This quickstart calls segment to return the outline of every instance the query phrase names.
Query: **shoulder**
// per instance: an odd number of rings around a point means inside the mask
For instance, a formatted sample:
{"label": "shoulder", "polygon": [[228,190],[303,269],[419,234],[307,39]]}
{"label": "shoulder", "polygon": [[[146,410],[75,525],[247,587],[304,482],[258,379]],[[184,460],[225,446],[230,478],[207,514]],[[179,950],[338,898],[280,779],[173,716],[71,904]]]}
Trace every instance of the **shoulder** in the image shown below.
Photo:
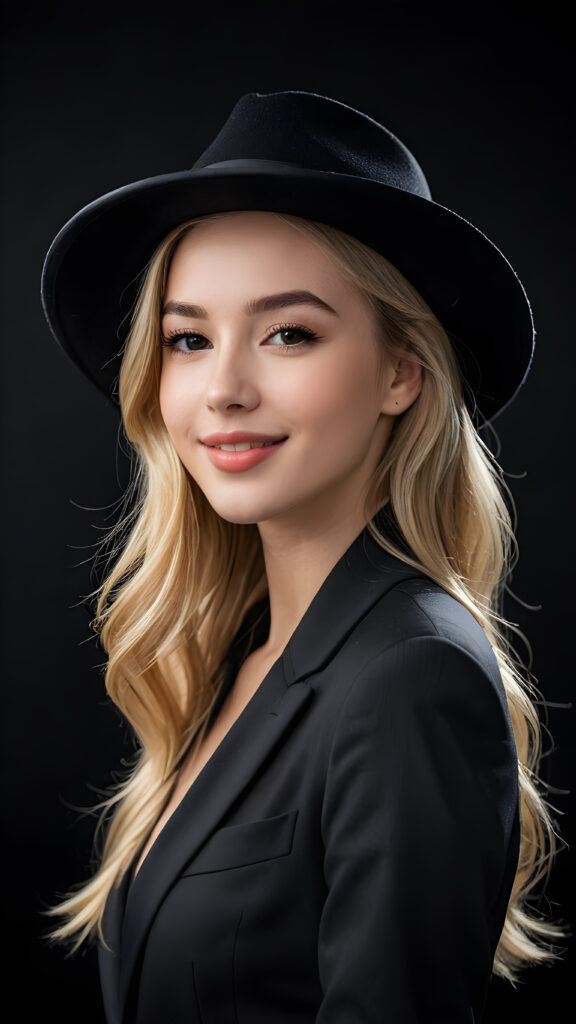
{"label": "shoulder", "polygon": [[506,791],[504,814],[508,822],[514,806],[517,768],[516,753],[506,694],[496,657],[482,628],[469,611],[434,582],[422,575],[401,581],[377,602],[349,639],[346,648],[357,650],[356,662],[349,654],[347,684],[341,688],[331,739],[328,779],[334,780],[342,764],[357,763],[357,771],[374,770],[379,778],[422,777],[422,772],[435,774],[449,793],[455,784],[447,779],[457,775],[469,792],[481,792],[495,799]]}
{"label": "shoulder", "polygon": [[416,708],[460,708],[464,713],[499,719],[506,726],[508,719],[507,700],[496,656],[484,631],[470,611],[433,581],[421,574],[402,581],[387,591],[356,626],[340,653],[342,664],[346,663],[347,677],[346,693],[342,693],[344,713],[372,709],[381,702],[401,713],[413,714]]}
{"label": "shoulder", "polygon": [[427,651],[449,649],[460,651],[462,656],[475,662],[491,675],[499,676],[496,660],[492,647],[482,627],[469,610],[436,583],[421,573],[410,578],[402,580],[384,594],[362,621],[357,624],[356,641],[364,638],[367,642],[364,649],[373,656],[392,650],[399,645],[413,649],[420,648]]}

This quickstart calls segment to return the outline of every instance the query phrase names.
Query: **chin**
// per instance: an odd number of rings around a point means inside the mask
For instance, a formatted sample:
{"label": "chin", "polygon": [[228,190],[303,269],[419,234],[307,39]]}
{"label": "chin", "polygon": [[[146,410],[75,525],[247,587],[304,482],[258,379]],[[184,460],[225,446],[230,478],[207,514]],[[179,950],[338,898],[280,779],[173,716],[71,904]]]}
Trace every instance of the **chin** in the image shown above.
{"label": "chin", "polygon": [[216,514],[222,519],[227,522],[239,525],[251,525],[256,524],[263,519],[268,517],[262,515],[262,508],[249,503],[244,504],[240,501],[212,501],[209,494],[204,492],[208,502]]}
{"label": "chin", "polygon": [[227,522],[239,525],[255,525],[261,520],[258,517],[252,516],[247,513],[243,514],[237,511],[233,511],[227,510],[223,512],[217,509],[214,509],[221,519]]}
{"label": "chin", "polygon": [[239,500],[223,501],[212,501],[208,494],[204,494],[213,509],[222,520],[239,525],[256,525],[286,514],[293,506],[260,502],[243,502]]}

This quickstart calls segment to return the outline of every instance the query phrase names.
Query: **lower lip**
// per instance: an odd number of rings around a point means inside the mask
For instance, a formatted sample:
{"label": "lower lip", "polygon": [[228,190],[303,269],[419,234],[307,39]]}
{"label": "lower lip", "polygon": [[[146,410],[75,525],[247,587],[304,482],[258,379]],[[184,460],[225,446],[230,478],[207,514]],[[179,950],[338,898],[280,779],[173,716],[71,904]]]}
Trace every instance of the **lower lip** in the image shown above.
{"label": "lower lip", "polygon": [[205,446],[209,458],[216,467],[227,472],[237,473],[246,471],[258,465],[269,458],[285,444],[285,440],[263,447],[250,448],[244,451],[226,451],[217,447]]}

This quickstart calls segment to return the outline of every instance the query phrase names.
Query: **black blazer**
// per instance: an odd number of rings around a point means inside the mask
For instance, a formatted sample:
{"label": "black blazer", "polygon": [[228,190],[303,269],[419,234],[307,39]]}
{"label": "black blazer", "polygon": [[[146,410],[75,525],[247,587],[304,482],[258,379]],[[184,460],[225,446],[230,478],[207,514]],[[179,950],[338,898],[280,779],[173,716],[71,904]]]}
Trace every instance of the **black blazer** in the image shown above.
{"label": "black blazer", "polygon": [[[479,1020],[517,863],[519,830],[516,757],[504,692],[494,655],[480,627],[463,607],[422,574],[384,553],[365,530],[332,570],[278,660],[164,828],[132,884],[128,877],[109,897],[103,930],[110,949],[100,948],[100,970],[108,1024],[464,1024]],[[222,696],[233,682],[237,666],[232,658]]]}

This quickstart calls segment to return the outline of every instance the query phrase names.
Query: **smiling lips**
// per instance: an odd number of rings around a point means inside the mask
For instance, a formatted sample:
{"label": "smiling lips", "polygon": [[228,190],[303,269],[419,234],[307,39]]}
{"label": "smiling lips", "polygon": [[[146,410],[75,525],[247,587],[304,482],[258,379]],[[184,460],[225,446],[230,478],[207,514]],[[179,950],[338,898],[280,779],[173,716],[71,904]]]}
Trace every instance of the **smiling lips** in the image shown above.
{"label": "smiling lips", "polygon": [[206,437],[201,442],[206,448],[209,459],[216,467],[227,472],[242,472],[252,468],[268,458],[281,448],[288,438],[284,437],[275,439],[265,435],[251,434],[244,432],[234,432],[226,434],[214,434]]}
{"label": "smiling lips", "polygon": [[256,448],[267,447],[279,443],[274,441],[262,442],[264,443],[256,442],[242,442],[235,444],[225,444],[214,446],[219,448],[224,451],[245,451]]}

